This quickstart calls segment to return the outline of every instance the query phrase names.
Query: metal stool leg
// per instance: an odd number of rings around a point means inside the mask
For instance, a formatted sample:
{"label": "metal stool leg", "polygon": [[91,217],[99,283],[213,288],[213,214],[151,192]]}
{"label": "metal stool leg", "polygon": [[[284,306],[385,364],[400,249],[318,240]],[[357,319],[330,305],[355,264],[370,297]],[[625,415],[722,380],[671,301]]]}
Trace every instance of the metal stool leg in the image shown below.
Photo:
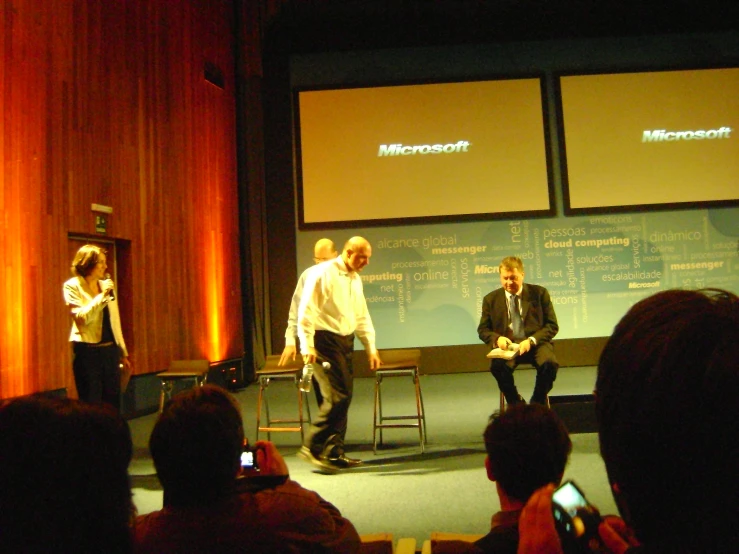
{"label": "metal stool leg", "polygon": [[413,377],[416,399],[417,417],[421,450],[421,453],[424,453],[425,437],[425,433],[423,419],[423,414],[421,400],[419,377],[417,367],[413,373]]}
{"label": "metal stool leg", "polygon": [[272,421],[270,415],[268,394],[266,389],[267,389],[270,383],[270,379],[268,376],[265,380],[265,392],[263,400],[264,405],[265,409],[266,421],[268,430],[267,431],[267,440],[271,442],[271,431],[269,430],[272,426]]}
{"label": "metal stool leg", "polygon": [[423,399],[422,390],[420,384],[420,372],[418,375],[418,389],[420,401],[421,411],[421,415],[423,424],[424,432],[424,444],[426,444],[428,435],[427,431],[425,415],[426,414]]}
{"label": "metal stool leg", "polygon": [[259,441],[259,435],[261,419],[261,409],[263,397],[264,389],[264,378],[260,376],[259,381],[259,388],[257,400],[257,409],[256,428],[255,441]]}
{"label": "metal stool leg", "polygon": [[373,426],[373,451],[376,455],[377,441],[378,417],[379,393],[379,387],[380,377],[376,376],[375,382],[374,395],[374,403]]}
{"label": "metal stool leg", "polygon": [[[300,390],[299,385],[299,378],[296,373],[294,378],[294,382],[296,389],[298,400],[298,423],[300,431],[301,437],[301,444],[305,443],[304,442],[304,425],[303,412],[304,392]],[[305,400],[307,401],[307,397]]]}
{"label": "metal stool leg", "polygon": [[161,383],[160,402],[159,409],[160,414],[163,410],[164,405],[167,400],[171,399],[171,396],[173,388],[173,384],[171,381],[162,379]]}
{"label": "metal stool leg", "polygon": [[379,420],[379,444],[383,446],[383,421],[382,396],[382,376],[380,375],[377,381],[377,396],[378,400]]}

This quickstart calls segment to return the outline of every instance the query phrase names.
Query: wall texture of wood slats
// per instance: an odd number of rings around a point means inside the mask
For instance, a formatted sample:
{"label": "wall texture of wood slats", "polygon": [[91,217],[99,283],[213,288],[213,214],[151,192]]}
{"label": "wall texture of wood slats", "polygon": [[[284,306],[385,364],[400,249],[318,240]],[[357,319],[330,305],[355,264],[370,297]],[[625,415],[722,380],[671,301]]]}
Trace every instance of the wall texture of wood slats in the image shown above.
{"label": "wall texture of wood slats", "polygon": [[[128,295],[130,302],[120,302],[124,317],[131,321],[127,340],[136,374],[165,369],[173,358],[207,358],[212,361],[241,356],[243,348],[235,130],[233,6],[231,0],[0,0],[0,155],[0,398],[65,387],[74,395],[68,339],[70,320],[61,295],[61,283],[69,277],[69,235],[97,236],[91,203],[112,206],[106,236],[118,244],[119,296]],[[205,62],[216,65],[223,73],[224,89],[204,80]]]}

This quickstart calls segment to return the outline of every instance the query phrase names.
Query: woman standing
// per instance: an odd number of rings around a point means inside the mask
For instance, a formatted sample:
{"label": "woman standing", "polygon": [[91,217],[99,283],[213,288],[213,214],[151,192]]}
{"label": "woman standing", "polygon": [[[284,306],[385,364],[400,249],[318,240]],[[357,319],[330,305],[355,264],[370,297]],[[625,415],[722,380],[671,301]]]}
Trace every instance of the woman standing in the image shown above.
{"label": "woman standing", "polygon": [[118,410],[120,405],[120,384],[121,380],[120,363],[129,374],[131,367],[122,333],[118,307],[115,297],[114,284],[107,274],[106,252],[100,247],[88,244],[80,248],[73,261],[71,269],[74,276],[64,283],[63,290],[65,302],[72,316],[72,328],[69,340],[72,344],[74,356],[73,369],[77,391],[80,399],[92,403],[108,403]]}

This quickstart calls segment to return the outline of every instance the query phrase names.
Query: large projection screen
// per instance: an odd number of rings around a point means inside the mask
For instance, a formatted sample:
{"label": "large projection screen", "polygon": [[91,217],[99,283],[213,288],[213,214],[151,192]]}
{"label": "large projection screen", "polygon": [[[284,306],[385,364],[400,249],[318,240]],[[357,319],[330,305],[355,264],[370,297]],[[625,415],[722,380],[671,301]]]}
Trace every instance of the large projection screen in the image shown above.
{"label": "large projection screen", "polygon": [[553,215],[553,202],[543,99],[543,79],[531,78],[322,90],[296,90],[298,200],[299,226],[303,229],[375,225],[524,216]]}
{"label": "large projection screen", "polygon": [[739,123],[739,68],[722,68],[609,74],[560,76],[561,107],[560,120],[563,130],[563,178],[566,213],[572,214],[593,212],[632,211],[637,207],[662,208],[732,205],[739,203],[739,139],[736,134]]}

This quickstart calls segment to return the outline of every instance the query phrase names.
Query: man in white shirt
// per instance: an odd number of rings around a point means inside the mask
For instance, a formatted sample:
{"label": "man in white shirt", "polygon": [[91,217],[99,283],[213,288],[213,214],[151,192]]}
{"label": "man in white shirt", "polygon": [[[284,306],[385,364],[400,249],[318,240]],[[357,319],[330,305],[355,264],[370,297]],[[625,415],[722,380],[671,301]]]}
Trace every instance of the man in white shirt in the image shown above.
{"label": "man in white shirt", "polygon": [[[292,299],[289,312],[288,325],[285,334],[285,346],[278,365],[283,366],[287,365],[290,361],[294,361],[296,356],[297,320],[298,310],[304,286],[308,273],[313,268],[311,267],[304,271],[299,278]],[[338,254],[335,248],[334,242],[327,238],[321,238],[314,244],[314,263],[318,264],[336,258]]]}
{"label": "man in white shirt", "polygon": [[361,460],[346,457],[344,449],[348,412],[353,390],[353,376],[352,357],[355,334],[362,341],[368,357],[370,370],[376,370],[381,363],[375,344],[375,332],[365,299],[359,273],[369,262],[372,252],[370,243],[362,237],[353,237],[347,241],[340,256],[311,268],[307,275],[298,311],[298,333],[304,363],[314,363],[318,356],[331,364],[329,370],[318,366],[314,374],[323,398],[318,415],[313,422],[298,456],[325,470],[345,469],[361,464]]}

